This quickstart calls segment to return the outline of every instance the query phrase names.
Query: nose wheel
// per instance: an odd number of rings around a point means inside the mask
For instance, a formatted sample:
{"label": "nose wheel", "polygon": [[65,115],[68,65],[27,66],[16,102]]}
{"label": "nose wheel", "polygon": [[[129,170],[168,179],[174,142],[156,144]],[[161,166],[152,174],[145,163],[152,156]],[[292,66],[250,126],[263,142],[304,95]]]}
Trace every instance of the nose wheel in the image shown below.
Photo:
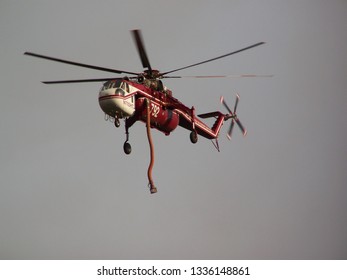
{"label": "nose wheel", "polygon": [[124,149],[125,154],[129,155],[130,154],[132,149],[130,143],[129,143],[126,141],[123,146],[123,151]]}

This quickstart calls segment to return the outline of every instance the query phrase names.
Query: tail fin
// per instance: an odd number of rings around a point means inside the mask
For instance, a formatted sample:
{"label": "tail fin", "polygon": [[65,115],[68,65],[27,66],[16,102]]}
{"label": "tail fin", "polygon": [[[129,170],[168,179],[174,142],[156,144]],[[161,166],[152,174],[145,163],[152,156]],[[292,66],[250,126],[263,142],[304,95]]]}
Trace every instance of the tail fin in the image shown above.
{"label": "tail fin", "polygon": [[216,117],[220,115],[221,113],[222,115],[222,113],[218,111],[213,111],[215,112],[211,112],[198,115],[198,117],[206,119],[207,118]]}
{"label": "tail fin", "polygon": [[215,112],[211,112],[203,114],[197,116],[204,119],[213,117],[217,119],[211,128],[211,129],[217,136],[218,134],[220,129],[223,123],[225,115],[222,113],[218,111],[213,111]]}

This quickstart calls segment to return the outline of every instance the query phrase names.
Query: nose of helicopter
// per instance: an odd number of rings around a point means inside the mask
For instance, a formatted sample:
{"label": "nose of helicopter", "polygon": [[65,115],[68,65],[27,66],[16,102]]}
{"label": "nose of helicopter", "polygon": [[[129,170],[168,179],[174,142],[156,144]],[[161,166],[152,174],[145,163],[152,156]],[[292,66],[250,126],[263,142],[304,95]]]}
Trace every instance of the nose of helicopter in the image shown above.
{"label": "nose of helicopter", "polygon": [[112,117],[116,117],[121,118],[132,115],[135,111],[134,98],[132,95],[127,95],[125,90],[121,88],[114,85],[108,86],[106,82],[105,84],[100,90],[98,99],[100,107],[104,113]]}

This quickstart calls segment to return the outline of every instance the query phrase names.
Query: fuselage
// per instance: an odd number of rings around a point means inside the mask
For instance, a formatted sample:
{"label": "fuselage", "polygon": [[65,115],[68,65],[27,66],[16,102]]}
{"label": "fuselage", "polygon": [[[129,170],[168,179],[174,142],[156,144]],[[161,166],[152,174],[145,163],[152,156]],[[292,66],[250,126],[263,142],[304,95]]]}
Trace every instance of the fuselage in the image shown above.
{"label": "fuselage", "polygon": [[168,135],[179,125],[191,131],[195,131],[200,135],[209,139],[214,139],[218,137],[218,134],[224,120],[224,116],[221,112],[216,112],[216,121],[212,128],[208,127],[205,123],[195,116],[195,112],[194,107],[190,108],[186,106],[178,100],[172,96],[172,92],[168,89],[159,84],[160,88],[158,86],[157,81],[152,81],[148,80],[143,83],[139,83],[125,79],[109,80],[104,84],[99,93],[99,103],[102,110],[109,116],[116,119],[125,118],[130,119],[131,125],[138,120],[146,122],[147,118],[146,104],[145,99],[149,100],[151,126]]}

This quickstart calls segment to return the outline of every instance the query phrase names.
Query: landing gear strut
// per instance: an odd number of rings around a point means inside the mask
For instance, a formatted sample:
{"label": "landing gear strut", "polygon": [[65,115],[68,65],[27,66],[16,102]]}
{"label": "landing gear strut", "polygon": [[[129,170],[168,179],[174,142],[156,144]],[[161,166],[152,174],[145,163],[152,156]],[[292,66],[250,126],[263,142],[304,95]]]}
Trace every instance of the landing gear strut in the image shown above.
{"label": "landing gear strut", "polygon": [[118,117],[115,117],[115,119],[114,123],[117,128],[120,126],[120,122]]}
{"label": "landing gear strut", "polygon": [[195,129],[195,110],[194,105],[191,109],[192,121],[192,130],[190,134],[190,139],[193,144],[197,143],[198,139],[198,137],[197,133]]}
{"label": "landing gear strut", "polygon": [[128,127],[127,123],[125,123],[126,137],[126,141],[124,142],[123,149],[125,153],[125,154],[129,155],[130,154],[132,149],[130,143],[128,143],[129,139],[129,130],[128,132],[129,127]]}

